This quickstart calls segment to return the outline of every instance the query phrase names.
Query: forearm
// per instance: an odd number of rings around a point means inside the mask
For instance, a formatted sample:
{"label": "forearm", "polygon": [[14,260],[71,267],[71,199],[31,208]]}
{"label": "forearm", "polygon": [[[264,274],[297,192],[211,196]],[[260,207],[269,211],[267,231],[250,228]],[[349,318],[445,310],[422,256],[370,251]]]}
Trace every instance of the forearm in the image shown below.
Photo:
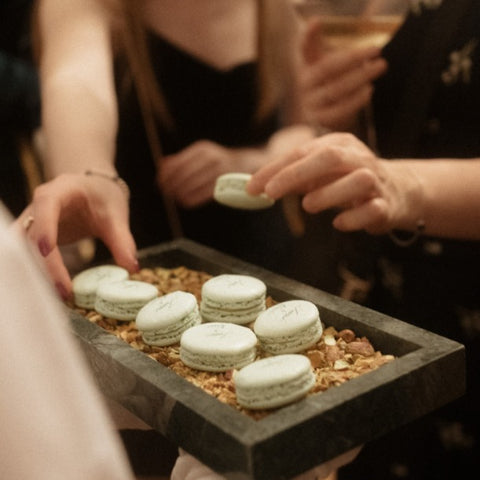
{"label": "forearm", "polygon": [[38,17],[41,40],[40,72],[42,93],[42,120],[46,150],[44,158],[46,174],[49,178],[65,172],[74,173],[82,172],[88,168],[113,172],[115,141],[117,126],[117,110],[113,70],[113,57],[111,41],[111,17],[98,0],[41,0]]}
{"label": "forearm", "polygon": [[423,220],[425,224],[425,233],[429,235],[463,239],[480,239],[480,159],[458,160],[437,159],[439,160],[409,160],[394,162],[396,168],[406,167],[417,177],[422,195],[417,195],[415,188],[407,190],[407,194],[411,196],[411,207],[408,213],[400,222],[399,228],[415,225],[418,220]]}
{"label": "forearm", "polygon": [[45,153],[44,160],[45,172],[48,178],[54,177],[61,173],[81,173],[88,169],[98,170],[110,174],[114,174],[115,141],[117,129],[117,113],[113,103],[108,105],[86,86],[76,79],[67,77],[50,80],[44,87],[42,95],[44,100],[43,115],[43,131],[45,139]]}

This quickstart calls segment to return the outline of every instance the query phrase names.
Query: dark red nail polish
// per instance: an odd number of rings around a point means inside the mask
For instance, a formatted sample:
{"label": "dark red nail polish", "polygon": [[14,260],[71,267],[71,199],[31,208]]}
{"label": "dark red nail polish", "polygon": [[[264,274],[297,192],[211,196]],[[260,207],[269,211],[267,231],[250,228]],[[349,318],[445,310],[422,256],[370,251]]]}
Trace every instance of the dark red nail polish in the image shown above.
{"label": "dark red nail polish", "polygon": [[62,299],[63,301],[67,301],[69,299],[69,295],[67,290],[63,284],[59,282],[55,282],[55,287],[58,293]]}
{"label": "dark red nail polish", "polygon": [[40,252],[42,256],[47,257],[51,250],[48,240],[44,237],[43,237],[39,240],[38,245],[38,247]]}

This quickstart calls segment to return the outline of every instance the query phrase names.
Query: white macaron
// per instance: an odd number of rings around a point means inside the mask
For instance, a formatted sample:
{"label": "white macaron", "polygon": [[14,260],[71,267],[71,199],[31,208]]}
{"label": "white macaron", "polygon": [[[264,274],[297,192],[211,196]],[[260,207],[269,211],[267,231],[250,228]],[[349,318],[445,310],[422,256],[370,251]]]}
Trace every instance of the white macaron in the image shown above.
{"label": "white macaron", "polygon": [[199,324],[201,320],[196,298],[193,294],[182,291],[175,291],[153,299],[141,308],[136,317],[136,327],[141,332],[144,342],[150,345],[162,346],[171,345],[179,342],[182,334],[189,328]]}
{"label": "white macaron", "polygon": [[218,177],[214,189],[214,199],[218,202],[224,205],[235,208],[249,210],[264,209],[272,206],[276,202],[265,194],[256,195],[252,195],[247,192],[246,187],[251,178],[251,174],[245,173],[227,173]]}
{"label": "white macaron", "polygon": [[223,322],[234,323],[243,325],[254,321],[261,312],[265,310],[266,286],[264,282],[259,279],[248,275],[230,274],[223,274],[211,278],[203,284],[201,292],[200,312],[203,320],[206,322]]}
{"label": "white macaron", "polygon": [[74,299],[74,303],[79,307],[89,309],[93,309],[95,305],[96,293],[99,285],[103,283],[119,281],[128,279],[129,275],[128,271],[120,266],[112,265],[99,265],[82,271],[73,277],[72,284]]}
{"label": "white macaron", "polygon": [[249,409],[267,409],[279,407],[297,401],[306,395],[314,385],[315,378],[310,361],[306,356],[298,354],[285,354],[261,359],[235,372],[233,376],[236,392],[237,402],[242,406]]}
{"label": "white macaron", "polygon": [[279,303],[269,308],[260,314],[255,322],[253,329],[259,340],[261,348],[265,351],[275,355],[289,353],[295,353],[303,351],[317,343],[320,340],[323,330],[318,309],[316,305],[311,302],[304,300],[291,300]]}
{"label": "white macaron", "polygon": [[199,324],[187,330],[183,334],[180,341],[180,357],[185,365],[198,370],[214,372],[221,372],[240,368],[254,361],[256,356],[257,337],[248,327],[227,323],[214,323]]}
{"label": "white macaron", "polygon": [[118,282],[104,283],[98,287],[95,305],[95,310],[103,316],[119,320],[134,320],[139,310],[150,301],[157,297],[159,293],[157,287],[149,283],[140,281],[128,280]]}

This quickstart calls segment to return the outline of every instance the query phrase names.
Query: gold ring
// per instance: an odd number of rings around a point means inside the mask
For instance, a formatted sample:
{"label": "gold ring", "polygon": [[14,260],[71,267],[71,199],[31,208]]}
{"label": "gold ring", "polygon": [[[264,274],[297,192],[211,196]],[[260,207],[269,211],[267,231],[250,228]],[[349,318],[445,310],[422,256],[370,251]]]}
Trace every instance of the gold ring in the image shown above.
{"label": "gold ring", "polygon": [[25,231],[28,231],[34,221],[34,217],[32,215],[28,215],[24,220],[22,224],[23,227]]}

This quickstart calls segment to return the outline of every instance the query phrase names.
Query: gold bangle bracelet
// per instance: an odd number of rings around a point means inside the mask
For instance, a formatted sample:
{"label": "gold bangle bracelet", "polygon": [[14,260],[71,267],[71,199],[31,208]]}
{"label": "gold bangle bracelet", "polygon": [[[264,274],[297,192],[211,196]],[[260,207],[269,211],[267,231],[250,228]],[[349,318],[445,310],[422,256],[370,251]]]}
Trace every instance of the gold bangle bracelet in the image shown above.
{"label": "gold bangle bracelet", "polygon": [[126,182],[122,178],[117,175],[112,175],[97,171],[88,169],[83,173],[87,176],[95,176],[107,179],[115,183],[120,187],[127,197],[127,202],[130,198],[130,190]]}

